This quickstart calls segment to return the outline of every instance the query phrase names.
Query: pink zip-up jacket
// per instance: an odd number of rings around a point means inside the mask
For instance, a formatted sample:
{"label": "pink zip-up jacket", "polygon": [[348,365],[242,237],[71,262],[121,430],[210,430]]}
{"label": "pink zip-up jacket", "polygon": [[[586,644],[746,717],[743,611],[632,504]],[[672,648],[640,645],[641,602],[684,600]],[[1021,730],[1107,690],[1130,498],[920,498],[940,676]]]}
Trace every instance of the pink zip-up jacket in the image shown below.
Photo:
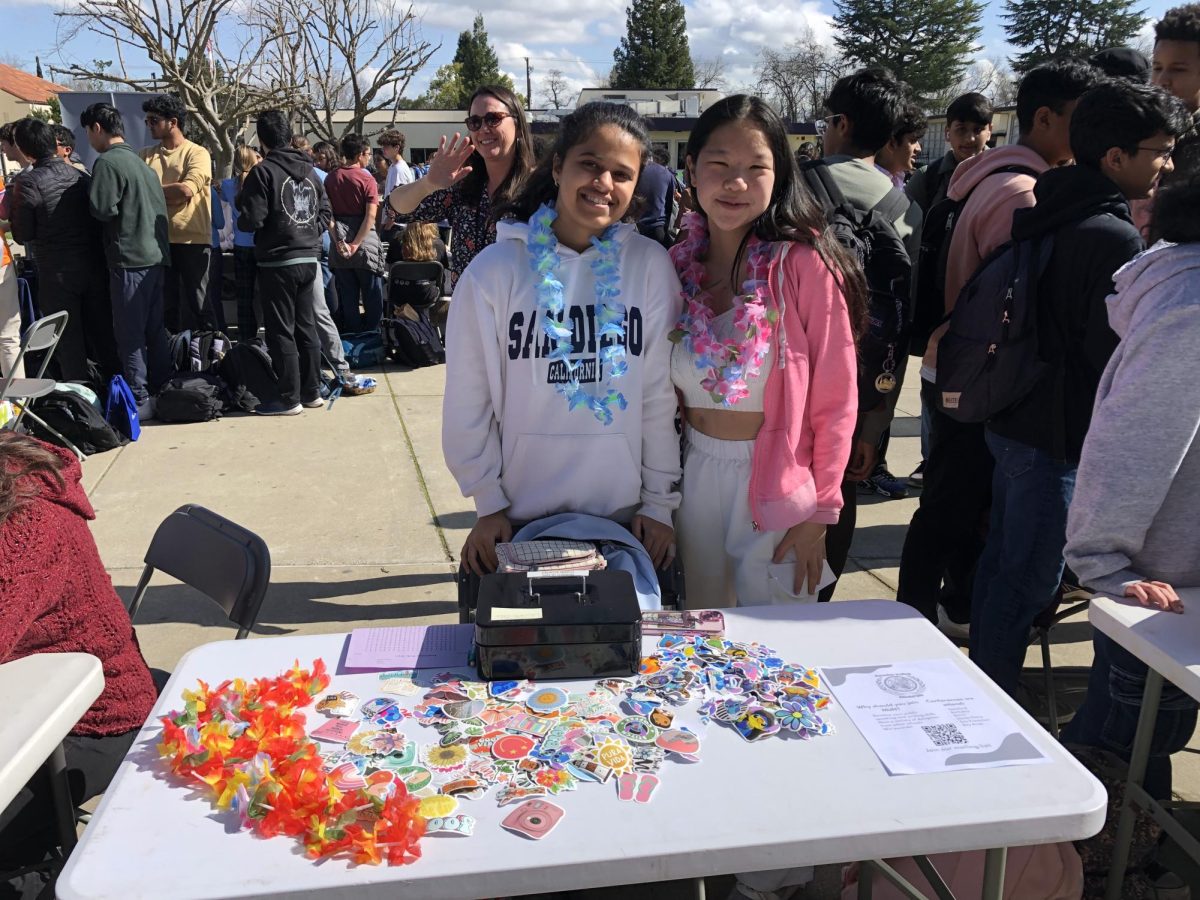
{"label": "pink zip-up jacket", "polygon": [[[776,352],[764,389],[764,423],[756,438],[752,456],[748,499],[755,528],[768,531],[785,530],[802,522],[837,523],[842,505],[841,484],[851,448],[857,413],[857,371],[856,350],[845,299],[831,272],[814,248],[798,243],[779,244],[768,269],[772,306],[782,312],[772,336]],[[679,270],[689,263],[673,251],[672,258]]]}
{"label": "pink zip-up jacket", "polygon": [[857,361],[855,343],[845,298],[832,272],[814,247],[792,242],[784,252],[777,252],[769,267],[771,299],[782,314],[775,332],[777,353],[764,389],[764,423],[756,438],[752,455],[749,497],[752,520],[761,531],[785,530],[802,522],[837,523],[842,506],[842,481],[850,454],[857,416]]}

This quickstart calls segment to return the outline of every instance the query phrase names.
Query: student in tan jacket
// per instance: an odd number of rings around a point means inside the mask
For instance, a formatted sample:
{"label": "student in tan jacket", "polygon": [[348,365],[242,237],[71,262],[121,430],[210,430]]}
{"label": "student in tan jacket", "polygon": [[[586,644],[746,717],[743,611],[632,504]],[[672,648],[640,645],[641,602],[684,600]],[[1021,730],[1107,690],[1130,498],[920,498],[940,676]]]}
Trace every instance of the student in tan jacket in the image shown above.
{"label": "student in tan jacket", "polygon": [[144,101],[145,122],[152,137],[160,143],[142,150],[141,156],[160,179],[167,207],[170,251],[170,265],[164,287],[164,310],[166,327],[171,333],[204,327],[213,327],[215,320],[207,306],[208,283],[211,247],[211,198],[212,160],[208,151],[185,137],[182,130],[187,114],[182,102],[175,96],[159,95]]}

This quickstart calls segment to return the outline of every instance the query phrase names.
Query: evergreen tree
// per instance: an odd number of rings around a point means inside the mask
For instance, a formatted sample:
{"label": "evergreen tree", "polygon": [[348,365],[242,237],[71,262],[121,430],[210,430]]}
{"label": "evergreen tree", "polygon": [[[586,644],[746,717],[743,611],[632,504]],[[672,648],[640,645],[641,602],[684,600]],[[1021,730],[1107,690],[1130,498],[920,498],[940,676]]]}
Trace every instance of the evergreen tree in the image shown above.
{"label": "evergreen tree", "polygon": [[985,4],[976,0],[835,0],[837,31],[834,41],[847,59],[864,66],[881,66],[890,69],[897,78],[907,83],[917,97],[926,99],[938,94],[961,78],[976,48],[976,42],[982,30],[980,20]]}
{"label": "evergreen tree", "polygon": [[614,53],[614,66],[609,77],[611,88],[625,90],[694,88],[695,74],[686,33],[686,17],[682,0],[633,0],[627,11],[627,33]]}
{"label": "evergreen tree", "polygon": [[1003,15],[1008,42],[1020,51],[1010,60],[1016,73],[1022,74],[1050,60],[1072,57],[1086,58],[1101,49],[1130,44],[1147,21],[1144,11],[1133,9],[1133,0],[1006,0]]}
{"label": "evergreen tree", "polygon": [[454,76],[457,82],[456,107],[465,109],[471,96],[479,86],[487,84],[498,84],[513,90],[512,79],[500,73],[496,51],[491,47],[482,14],[476,15],[471,31],[461,31],[452,65],[457,67]]}

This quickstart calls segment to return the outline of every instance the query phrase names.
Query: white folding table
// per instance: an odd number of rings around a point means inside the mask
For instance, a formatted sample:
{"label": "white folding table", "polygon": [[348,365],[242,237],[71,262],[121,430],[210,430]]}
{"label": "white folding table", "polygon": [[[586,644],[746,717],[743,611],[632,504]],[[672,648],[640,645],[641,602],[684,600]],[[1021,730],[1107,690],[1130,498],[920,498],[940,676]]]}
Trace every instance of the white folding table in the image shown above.
{"label": "white folding table", "polygon": [[69,850],[75,843],[74,809],[65,782],[65,761],[61,743],[103,690],[104,681],[101,663],[96,657],[83,653],[34,654],[0,666],[0,809],[4,809],[41,766],[48,766],[64,850]]}
{"label": "white folding table", "polygon": [[1177,590],[1184,605],[1184,614],[1148,609],[1130,599],[1093,598],[1089,610],[1089,619],[1093,626],[1146,664],[1149,669],[1132,750],[1124,804],[1121,812],[1106,893],[1107,900],[1119,900],[1129,855],[1137,806],[1149,812],[1192,858],[1200,862],[1200,842],[1176,821],[1169,811],[1184,804],[1156,802],[1142,787],[1164,680],[1168,681],[1200,702],[1200,588]]}
{"label": "white folding table", "polygon": [[[197,794],[162,777],[166,766],[157,758],[158,716],[180,705],[180,692],[202,678],[212,684],[230,677],[271,675],[321,656],[334,671],[347,638],[343,634],[220,642],[201,647],[184,656],[57,884],[61,900],[171,898],[458,898],[506,896],[941,852],[987,849],[993,875],[1002,876],[1004,847],[1084,838],[1100,831],[1108,802],[1103,787],[1033,720],[999,690],[926,620],[907,606],[883,600],[752,608],[725,611],[729,639],[764,641],[790,662],[816,667],[951,658],[1016,722],[1051,763],[892,778],[836,702],[829,714],[837,735],[805,742],[770,739],[747,745],[728,727],[700,726],[691,708],[676,720],[700,730],[703,746],[699,765],[663,764],[661,784],[649,805],[621,803],[612,785],[585,784],[554,799],[567,813],[553,833],[536,843],[504,831],[498,823],[511,808],[497,808],[491,795],[459,807],[478,820],[473,838],[423,838],[421,859],[411,866],[353,866],[341,858],[315,863],[304,858],[296,839],[257,839]],[[377,675],[335,675],[330,687],[372,697]],[[423,743],[432,743],[437,733],[407,719],[403,730]],[[325,719],[309,710],[312,726]]]}

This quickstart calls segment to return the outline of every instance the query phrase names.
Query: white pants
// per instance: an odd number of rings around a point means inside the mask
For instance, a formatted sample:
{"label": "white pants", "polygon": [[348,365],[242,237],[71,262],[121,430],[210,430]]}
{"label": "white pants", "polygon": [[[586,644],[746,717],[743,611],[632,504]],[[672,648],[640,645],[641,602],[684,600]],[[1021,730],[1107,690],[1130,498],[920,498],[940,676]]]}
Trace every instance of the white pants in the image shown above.
{"label": "white pants", "polygon": [[677,539],[685,582],[685,605],[691,609],[717,608],[815,601],[816,595],[794,594],[795,558],[778,564],[771,561],[785,531],[756,531],[752,523],[748,491],[754,441],[719,440],[687,427],[681,504],[677,517]]}
{"label": "white pants", "polygon": [[[16,271],[14,264],[0,265],[0,378],[8,376],[19,354],[21,337],[20,327],[21,323]],[[24,377],[23,364],[15,371],[15,377],[19,378]]]}

